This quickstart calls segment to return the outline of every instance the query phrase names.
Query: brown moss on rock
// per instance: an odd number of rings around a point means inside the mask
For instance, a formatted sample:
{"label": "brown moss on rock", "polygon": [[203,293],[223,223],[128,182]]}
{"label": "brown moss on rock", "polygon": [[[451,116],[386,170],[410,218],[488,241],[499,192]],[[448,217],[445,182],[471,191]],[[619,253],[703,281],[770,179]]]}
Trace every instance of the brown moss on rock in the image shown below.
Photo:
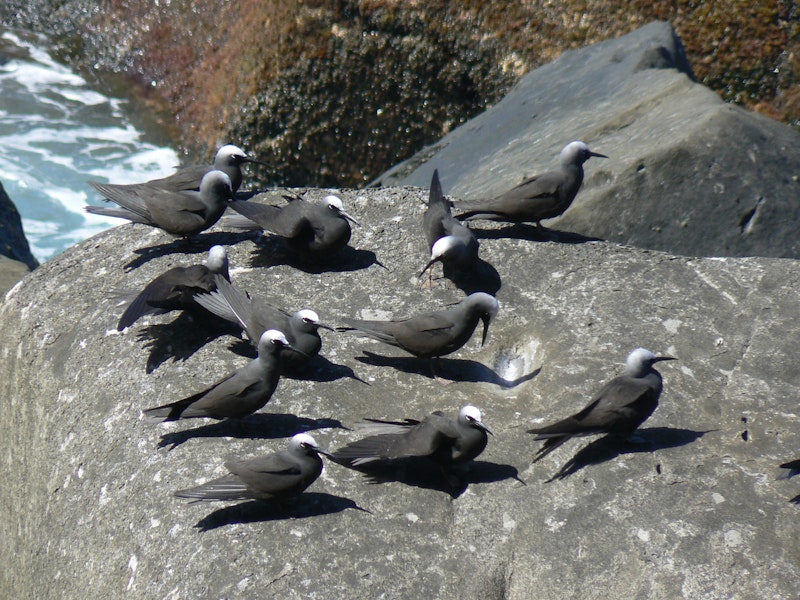
{"label": "brown moss on rock", "polygon": [[68,39],[64,53],[93,70],[123,72],[137,79],[148,98],[165,108],[177,124],[177,140],[191,155],[209,157],[214,146],[234,140],[273,163],[269,173],[259,173],[266,183],[329,185],[360,185],[500,99],[522,74],[555,58],[565,51],[627,33],[655,19],[670,21],[682,39],[696,76],[727,99],[796,125],[800,117],[798,94],[798,13],[796,3],[783,0],[731,3],[665,0],[621,2],[617,0],[511,1],[500,4],[480,0],[412,2],[395,0],[322,0],[291,2],[177,0],[146,4],[120,1],[68,0],[53,8],[51,0],[10,0],[0,11],[3,22],[28,25]]}

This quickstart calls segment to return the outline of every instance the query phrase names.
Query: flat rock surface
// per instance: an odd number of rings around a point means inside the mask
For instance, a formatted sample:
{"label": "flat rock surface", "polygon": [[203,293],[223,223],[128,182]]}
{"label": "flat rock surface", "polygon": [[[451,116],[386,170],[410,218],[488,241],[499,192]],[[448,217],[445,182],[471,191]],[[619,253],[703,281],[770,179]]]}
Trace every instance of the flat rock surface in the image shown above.
{"label": "flat rock surface", "polygon": [[[9,375],[0,379],[0,454],[3,466],[0,587],[11,597],[198,598],[531,598],[617,597],[638,598],[789,598],[795,596],[800,562],[798,507],[786,500],[800,493],[800,480],[776,480],[778,463],[797,457],[800,443],[797,295],[800,272],[794,260],[763,258],[688,258],[570,236],[545,241],[530,226],[480,228],[487,289],[493,287],[502,306],[483,349],[476,334],[464,348],[442,361],[441,374],[457,381],[447,386],[431,378],[428,363],[363,338],[323,331],[323,351],[304,378],[283,378],[270,404],[239,424],[202,422],[149,425],[140,420],[140,409],[185,397],[249,361],[236,337],[175,314],[148,317],[120,335],[116,330],[123,290],[135,290],[171,266],[199,262],[213,242],[229,245],[234,284],[292,310],[309,306],[333,326],[343,317],[395,318],[459,301],[464,294],[438,278],[434,289],[422,289],[416,276],[429,256],[420,227],[427,190],[413,188],[340,192],[347,210],[361,222],[346,250],[325,267],[294,266],[275,237],[227,233],[218,225],[191,247],[144,226],[125,225],[96,236],[40,266],[0,304],[0,356]],[[291,434],[308,430],[324,448],[335,449],[358,437],[352,428],[362,418],[420,418],[438,408],[453,415],[466,402],[478,406],[495,435],[467,475],[466,489],[453,491],[437,479],[435,470],[415,479],[371,484],[360,474],[331,463],[297,503],[186,504],[171,493],[224,474],[225,459],[253,457],[283,448]],[[679,358],[660,367],[666,383],[660,406],[640,431],[644,444],[613,445],[590,438],[572,440],[535,466],[530,463],[539,444],[525,429],[574,413],[606,381],[622,372],[625,355],[638,345]],[[576,471],[546,484],[573,457]],[[330,190],[309,190],[308,197],[321,198]]]}
{"label": "flat rock surface", "polygon": [[376,180],[382,184],[428,186],[433,169],[438,168],[445,193],[457,198],[495,197],[533,175],[557,168],[559,151],[572,139],[584,140],[594,151],[609,155],[609,159],[592,159],[585,165],[586,179],[575,201],[562,217],[543,223],[554,229],[682,255],[800,257],[796,226],[800,212],[800,135],[789,127],[721,101],[713,91],[693,81],[680,41],[668,23],[656,22],[623,37],[567,53],[551,63],[527,74],[503,100]]}

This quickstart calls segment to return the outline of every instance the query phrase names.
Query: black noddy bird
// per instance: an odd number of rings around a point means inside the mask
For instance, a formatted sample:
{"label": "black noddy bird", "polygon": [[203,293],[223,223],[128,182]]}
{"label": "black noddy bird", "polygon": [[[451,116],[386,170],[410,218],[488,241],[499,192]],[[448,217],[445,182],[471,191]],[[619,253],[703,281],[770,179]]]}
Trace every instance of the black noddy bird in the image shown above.
{"label": "black noddy bird", "polygon": [[143,192],[119,189],[95,182],[89,182],[100,193],[109,200],[119,205],[120,208],[86,206],[85,210],[89,213],[121,218],[159,228],[174,235],[187,237],[208,229],[216,223],[233,197],[233,191],[230,178],[223,171],[213,170],[203,176],[199,191],[190,190],[173,191],[155,187],[148,188]]}
{"label": "black noddy bird", "polygon": [[209,294],[199,294],[194,298],[198,304],[215,315],[239,325],[255,345],[265,330],[274,329],[282,331],[292,346],[280,350],[284,367],[293,368],[302,364],[319,353],[322,344],[318,329],[323,328],[334,332],[333,328],[321,322],[316,312],[310,309],[302,309],[292,314],[263,301],[257,302],[222,277],[216,277],[216,291]]}
{"label": "black noddy bird", "polygon": [[331,458],[338,463],[352,467],[362,467],[376,461],[426,456],[443,467],[461,464],[473,460],[485,449],[491,430],[482,422],[480,410],[469,404],[461,408],[457,419],[448,418],[439,410],[421,420],[407,419],[398,422],[367,419],[368,424],[358,428],[369,435],[334,452]]}
{"label": "black noddy bird", "polygon": [[304,255],[324,257],[339,250],[347,245],[351,236],[351,224],[360,225],[355,219],[344,211],[341,199],[330,194],[320,202],[311,202],[299,197],[284,196],[289,202],[281,206],[239,201],[232,202],[230,207],[248,220],[249,224],[235,220],[231,220],[232,225],[249,229],[258,228],[264,229],[284,238],[290,248]]}
{"label": "black noddy bird", "polygon": [[423,217],[423,228],[431,253],[429,261],[418,277],[422,276],[426,270],[431,269],[431,273],[436,262],[441,262],[446,270],[454,270],[458,272],[464,272],[474,267],[478,258],[479,243],[472,231],[452,216],[449,202],[445,199],[439,179],[438,170],[434,170],[431,183],[427,207]]}
{"label": "black noddy bird", "polygon": [[229,280],[229,262],[226,248],[217,245],[210,248],[206,264],[172,268],[153,279],[144,288],[127,306],[118,323],[117,330],[121,331],[132,325],[143,315],[160,313],[175,310],[200,308],[193,298],[195,294],[217,290],[216,274],[225,280]]}
{"label": "black noddy bird", "polygon": [[597,393],[583,410],[554,424],[539,428],[529,429],[529,433],[536,434],[535,440],[545,440],[543,446],[539,449],[533,462],[540,460],[572,437],[584,436],[604,433],[627,439],[656,409],[662,389],[662,378],[660,373],[653,368],[654,363],[676,359],[670,356],[657,356],[645,348],[636,348],[627,357],[625,374],[610,381]]}
{"label": "black noddy bird", "polygon": [[565,146],[560,153],[561,169],[529,178],[510,190],[494,198],[465,200],[454,203],[454,208],[465,211],[455,217],[460,220],[489,220],[516,223],[533,222],[542,230],[541,220],[556,217],[564,213],[572,203],[582,184],[584,175],[583,164],[591,157],[609,158],[602,154],[592,152],[583,141],[573,141]]}
{"label": "black noddy bird", "polygon": [[233,145],[224,145],[217,152],[213,164],[207,165],[191,165],[178,168],[175,173],[168,176],[139,183],[127,184],[102,184],[98,182],[88,182],[94,187],[100,185],[106,190],[116,190],[120,193],[134,193],[143,198],[154,188],[175,192],[179,191],[192,190],[199,191],[202,179],[209,171],[216,170],[224,172],[230,179],[233,192],[237,191],[241,185],[243,178],[241,168],[242,163],[252,163],[269,166],[262,162],[248,157],[243,150]]}
{"label": "black noddy bird", "polygon": [[280,350],[290,345],[284,334],[276,330],[268,330],[261,336],[258,346],[258,357],[211,386],[191,396],[172,403],[144,410],[145,419],[150,422],[161,422],[204,417],[218,419],[245,417],[262,408],[268,401],[277,387],[281,371]]}
{"label": "black noddy bird", "polygon": [[404,319],[385,321],[342,319],[346,326],[337,327],[337,331],[345,331],[369,337],[390,345],[398,347],[417,357],[435,359],[454,352],[464,346],[472,335],[479,321],[483,321],[483,330],[481,345],[485,343],[490,323],[499,311],[499,304],[495,297],[483,292],[475,292],[454,306],[444,310],[419,314]]}
{"label": "black noddy bird", "polygon": [[174,492],[175,497],[191,499],[195,501],[228,501],[252,499],[284,499],[298,495],[310,486],[321,474],[323,465],[320,454],[330,457],[329,453],[321,449],[312,436],[306,433],[298,433],[291,438],[286,449],[265,456],[247,460],[228,461],[224,464],[230,474],[195,487]]}

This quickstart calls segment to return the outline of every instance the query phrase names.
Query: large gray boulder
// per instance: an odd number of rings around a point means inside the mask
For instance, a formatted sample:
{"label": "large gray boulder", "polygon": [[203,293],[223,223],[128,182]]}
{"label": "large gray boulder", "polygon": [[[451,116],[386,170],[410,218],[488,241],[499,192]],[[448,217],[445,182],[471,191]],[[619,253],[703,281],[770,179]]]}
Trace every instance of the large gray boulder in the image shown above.
{"label": "large gray boulder", "polygon": [[[457,301],[464,295],[440,280],[434,290],[420,288],[416,276],[428,257],[420,226],[426,189],[393,188],[341,194],[348,209],[364,225],[354,231],[351,248],[330,268],[293,268],[278,242],[211,230],[192,248],[140,225],[124,225],[99,235],[48,261],[17,286],[0,306],[0,355],[5,366],[0,383],[0,454],[4,476],[0,492],[0,590],[13,598],[568,598],[604,595],[634,598],[788,598],[796,595],[800,566],[798,507],[786,500],[800,492],[800,480],[776,480],[777,463],[797,457],[800,442],[797,295],[800,273],[794,260],[762,258],[685,258],[603,242],[566,244],[525,240],[488,226],[480,255],[498,271],[501,309],[483,349],[476,338],[442,363],[441,373],[459,381],[445,386],[431,378],[427,363],[363,338],[325,332],[322,355],[305,379],[284,378],[266,409],[238,424],[181,423],[153,426],[140,420],[140,409],[186,396],[245,363],[234,338],[218,331],[206,337],[199,325],[176,315],[153,316],[118,335],[119,291],[139,287],[170,266],[200,261],[209,243],[229,244],[235,284],[288,308],[312,307],[332,325],[344,316],[400,316]],[[171,493],[223,474],[226,457],[253,457],[281,448],[296,430],[309,430],[323,447],[337,448],[358,437],[350,428],[362,418],[419,418],[439,408],[453,414],[465,403],[477,404],[495,435],[469,475],[466,491],[450,493],[423,477],[415,486],[398,481],[370,485],[362,475],[328,462],[323,475],[294,506],[186,504]],[[603,445],[589,438],[570,442],[534,466],[530,462],[539,445],[524,429],[579,410],[603,382],[620,373],[626,354],[639,345],[680,358],[662,366],[666,386],[659,408],[641,430],[646,445]],[[574,456],[579,469],[563,479],[544,483]]]}
{"label": "large gray boulder", "polygon": [[589,160],[583,189],[564,216],[544,223],[555,229],[683,255],[800,257],[797,224],[800,213],[800,134],[785,125],[725,103],[712,91],[694,81],[680,42],[669,24],[658,21],[625,36],[568,53],[526,75],[503,100],[376,180],[383,185],[427,185],[434,167],[439,169],[444,192],[458,198],[477,198],[497,195],[532,175],[558,167],[558,153],[569,140],[580,139],[611,158]]}

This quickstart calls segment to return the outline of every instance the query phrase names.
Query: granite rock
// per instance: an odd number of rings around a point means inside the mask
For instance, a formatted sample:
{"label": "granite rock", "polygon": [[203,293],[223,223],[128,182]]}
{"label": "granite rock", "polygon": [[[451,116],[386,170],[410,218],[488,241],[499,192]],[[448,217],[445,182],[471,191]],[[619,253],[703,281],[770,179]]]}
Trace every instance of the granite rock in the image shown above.
{"label": "granite rock", "polygon": [[[34,270],[0,305],[0,355],[9,376],[0,379],[0,454],[6,479],[0,488],[1,588],[11,597],[242,598],[531,598],[596,597],[597,593],[639,598],[792,598],[800,571],[797,507],[786,500],[798,493],[796,481],[776,480],[777,464],[796,456],[800,441],[797,297],[800,274],[795,260],[767,258],[688,258],[606,242],[536,241],[532,228],[488,225],[481,237],[481,257],[497,270],[501,310],[482,349],[477,335],[458,353],[443,359],[442,374],[458,381],[445,387],[431,377],[425,363],[369,340],[323,332],[323,350],[305,378],[284,378],[269,405],[240,424],[180,423],[154,427],[140,420],[140,409],[187,395],[246,362],[239,343],[224,331],[209,333],[183,316],[155,315],[120,335],[114,326],[121,310],[119,290],[138,287],[169,267],[197,261],[213,242],[229,245],[234,283],[287,308],[312,307],[330,324],[345,316],[380,318],[405,315],[459,300],[464,295],[439,279],[434,290],[420,288],[417,276],[428,255],[420,226],[427,191],[413,187],[340,192],[347,208],[364,226],[355,229],[350,248],[327,267],[288,264],[285,248],[274,238],[228,233],[216,226],[190,247],[140,225],[122,225],[79,244]],[[495,435],[468,475],[466,489],[453,491],[426,479],[370,484],[361,474],[327,462],[322,476],[294,506],[185,504],[171,493],[223,474],[226,457],[248,458],[279,449],[298,430],[310,431],[323,447],[336,449],[357,437],[351,429],[362,417],[414,419],[439,408],[453,414],[466,402],[478,406]],[[642,428],[643,445],[608,445],[589,438],[572,441],[535,466],[530,464],[538,444],[525,429],[581,408],[602,383],[621,372],[627,352],[638,345],[679,357],[661,368],[666,383],[660,406]],[[576,471],[550,483],[544,483],[574,457]],[[309,190],[308,195],[322,198],[329,190]]]}

